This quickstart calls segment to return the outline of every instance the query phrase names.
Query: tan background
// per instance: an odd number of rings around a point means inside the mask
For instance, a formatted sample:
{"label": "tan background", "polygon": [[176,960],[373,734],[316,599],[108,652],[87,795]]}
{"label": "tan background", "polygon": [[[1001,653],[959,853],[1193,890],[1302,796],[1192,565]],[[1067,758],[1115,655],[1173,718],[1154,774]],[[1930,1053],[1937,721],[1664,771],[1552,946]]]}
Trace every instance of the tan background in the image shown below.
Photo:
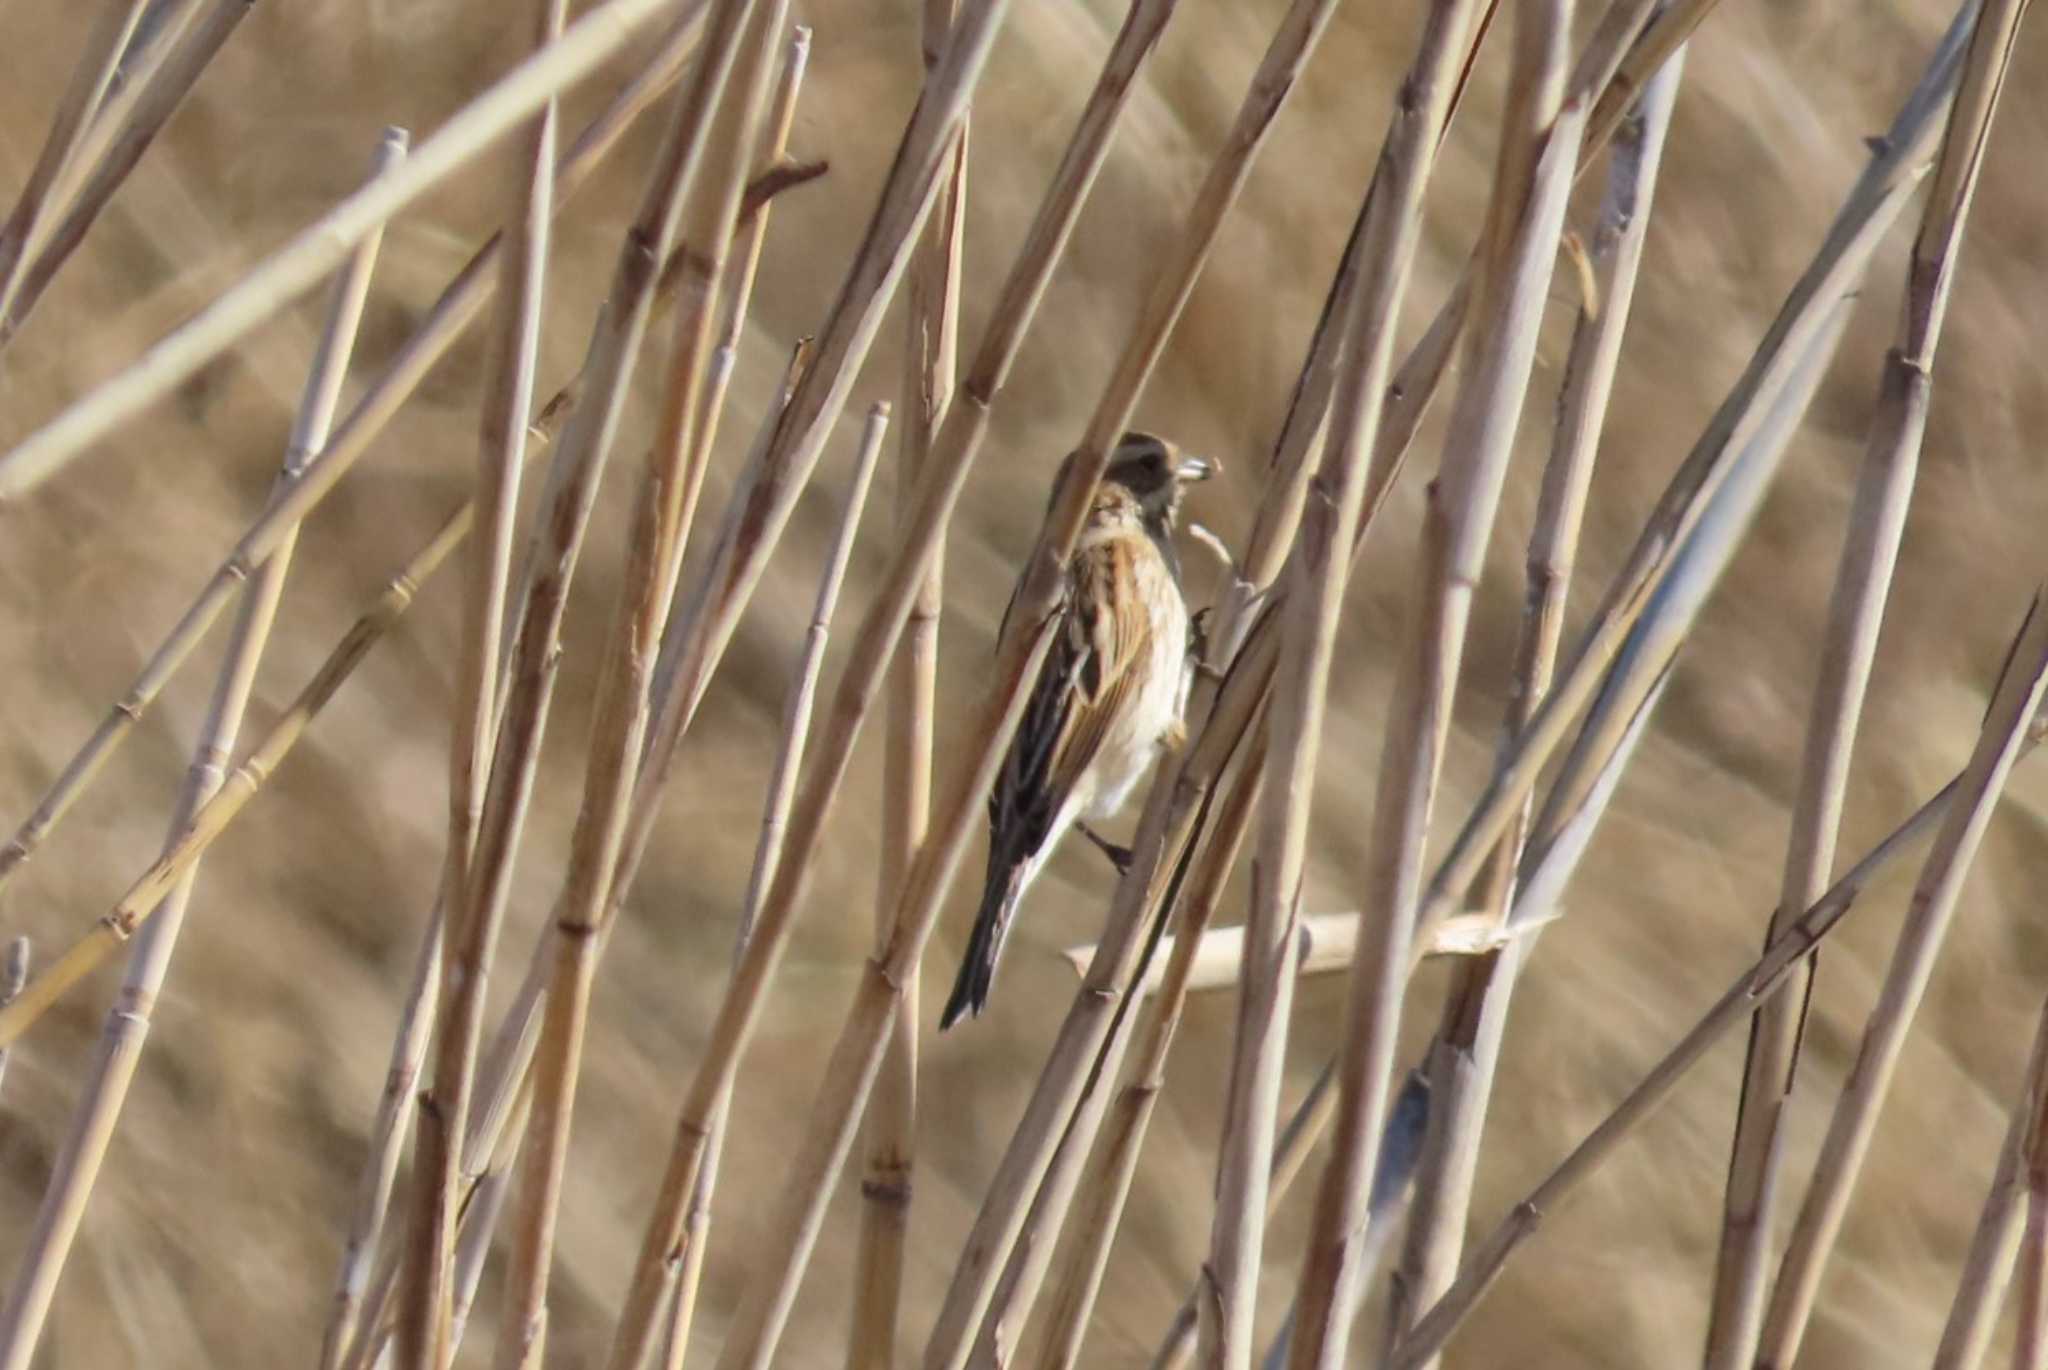
{"label": "tan background", "polygon": [[[457,596],[439,583],[372,658],[207,866],[129,1112],[59,1296],[46,1365],[302,1364],[317,1344],[348,1199],[439,851]],[[1488,1224],[1610,1106],[1747,961],[1774,891],[1827,586],[1891,329],[1906,227],[1894,235],[1748,548],[1710,607],[1571,902],[1572,916],[1546,936],[1518,1005],[1475,1206]],[[427,133],[513,59],[517,5],[284,0],[257,8],[45,301],[0,370],[0,442],[20,436],[111,371],[356,182],[382,123]],[[1695,44],[1661,188],[1586,536],[1575,624],[1738,370],[1948,16],[1933,2],[1872,7],[1729,0]],[[2048,408],[2036,356],[2048,190],[2048,45],[2038,24],[2021,36],[1941,359],[1924,469],[1858,755],[1844,853],[1878,837],[1965,757],[1992,673],[2033,578],[2048,501],[2033,440]],[[859,412],[894,391],[896,328],[857,388],[851,414],[686,747],[655,849],[599,983],[563,1224],[553,1327],[557,1360],[581,1365],[601,1351],[682,1086],[715,1006],[792,645],[806,608]],[[23,815],[263,499],[320,315],[308,300],[0,522],[0,818]],[[1817,1367],[1920,1365],[1930,1353],[2015,1088],[2048,963],[2040,930],[2048,780],[2023,769],[1992,827],[1824,1289],[1806,1363]],[[1152,63],[1090,209],[999,412],[950,549],[941,738],[957,735],[1052,465],[1078,433],[1167,230],[1228,123],[1280,5],[1187,0]],[[1223,460],[1229,479],[1199,493],[1194,516],[1241,536],[1271,436],[1405,62],[1418,7],[1352,4],[1327,38],[1231,220],[1140,418]],[[1456,1345],[1455,1365],[1687,1363],[1697,1352],[1739,1054],[1729,1041],[1517,1263]],[[906,0],[806,6],[815,55],[793,144],[834,165],[777,212],[713,496],[719,497],[786,347],[818,323],[914,94],[915,28]],[[908,1325],[920,1337],[1060,1013],[1071,978],[1048,954],[1097,927],[1109,880],[1084,850],[1040,887],[988,1018],[928,1045]],[[750,1062],[700,1322],[704,1353],[722,1331],[869,933],[876,766],[865,746]],[[472,462],[480,348],[473,340],[438,372],[380,445],[318,513],[300,551],[251,727],[266,725],[366,599],[460,496]],[[977,104],[965,336],[976,334],[1120,12],[1112,0],[1027,0],[1015,5]],[[1088,1355],[1091,1366],[1142,1364],[1205,1245],[1221,1070],[1233,1006],[1227,993],[1195,1005],[1156,1122]],[[45,955],[97,913],[155,853],[217,650],[208,647],[34,866],[0,895],[0,934],[29,931]],[[1352,596],[1321,779],[1310,903],[1344,908],[1355,896],[1386,694],[1393,579],[1407,572],[1420,479],[1411,476],[1369,554]],[[585,707],[623,539],[623,481],[603,495],[570,629],[505,964],[519,964],[555,889],[579,788]],[[1455,816],[1484,776],[1520,597],[1518,568],[1568,319],[1561,283],[1471,650],[1443,812]],[[108,978],[74,994],[25,1047],[0,1097],[0,1266],[11,1266],[60,1137],[110,991]],[[1874,993],[1912,865],[1870,896],[1824,962],[1803,1092],[1790,1126],[1795,1176],[1802,1174]],[[359,376],[383,360],[490,222],[487,174],[467,176],[392,227],[365,330]],[[0,4],[0,190],[12,196],[45,129],[92,7]],[[651,141],[645,129],[562,227],[541,383],[558,384],[578,357]],[[1492,43],[1441,165],[1410,323],[1432,311],[1477,229],[1491,162],[1505,41]],[[852,1189],[835,1209],[786,1343],[783,1363],[837,1365],[852,1247]],[[1302,993],[1295,1050],[1302,1079],[1330,1046],[1342,988],[1329,979]],[[1285,1304],[1302,1235],[1300,1200],[1270,1240],[1267,1319]],[[968,899],[956,896],[929,980],[950,979]],[[876,542],[856,554],[848,611],[858,611],[880,560]],[[1434,1014],[1441,972],[1424,972],[1413,996],[1414,1040]],[[570,102],[573,126],[620,74]],[[1433,424],[1416,450],[1425,475],[1441,441]]]}

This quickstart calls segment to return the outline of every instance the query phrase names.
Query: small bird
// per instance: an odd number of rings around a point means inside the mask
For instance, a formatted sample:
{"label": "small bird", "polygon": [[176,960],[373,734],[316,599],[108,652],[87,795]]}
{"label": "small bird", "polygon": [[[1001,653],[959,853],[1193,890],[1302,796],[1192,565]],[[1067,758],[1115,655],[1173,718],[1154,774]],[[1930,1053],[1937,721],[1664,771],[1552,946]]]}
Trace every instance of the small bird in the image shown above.
{"label": "small bird", "polygon": [[940,1021],[941,1030],[983,1010],[1018,904],[1069,828],[1077,825],[1117,860],[1129,854],[1104,843],[1085,824],[1115,815],[1163,748],[1178,746],[1184,735],[1181,713],[1188,674],[1190,620],[1172,535],[1185,485],[1217,474],[1217,463],[1181,454],[1165,439],[1136,430],[1122,435],[1098,487],[1068,568],[1059,626],[989,800],[990,846],[984,892],[960,971]]}

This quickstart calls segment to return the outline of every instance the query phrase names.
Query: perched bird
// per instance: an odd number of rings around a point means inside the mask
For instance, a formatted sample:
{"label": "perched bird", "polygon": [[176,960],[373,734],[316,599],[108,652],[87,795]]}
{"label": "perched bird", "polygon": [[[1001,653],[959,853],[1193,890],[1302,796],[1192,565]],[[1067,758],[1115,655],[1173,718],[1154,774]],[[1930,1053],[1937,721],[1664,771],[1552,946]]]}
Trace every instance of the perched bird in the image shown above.
{"label": "perched bird", "polygon": [[1069,827],[1106,818],[1116,813],[1164,747],[1179,745],[1191,626],[1172,538],[1184,485],[1216,474],[1215,463],[1183,455],[1159,436],[1133,431],[1122,436],[1096,491],[1069,566],[1057,631],[989,800],[990,844],[985,888],[961,968],[940,1022],[941,1029],[982,1010],[1019,903]]}

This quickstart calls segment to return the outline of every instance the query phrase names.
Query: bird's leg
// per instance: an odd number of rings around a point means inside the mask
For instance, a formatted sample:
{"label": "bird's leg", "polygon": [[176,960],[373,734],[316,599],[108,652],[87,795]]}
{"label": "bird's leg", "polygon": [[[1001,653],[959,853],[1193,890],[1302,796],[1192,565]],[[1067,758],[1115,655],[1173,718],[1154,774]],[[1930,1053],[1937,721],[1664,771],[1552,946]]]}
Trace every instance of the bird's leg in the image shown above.
{"label": "bird's leg", "polygon": [[1086,821],[1079,821],[1075,825],[1083,835],[1103,852],[1115,868],[1120,877],[1127,874],[1133,859],[1132,848],[1110,842],[1099,834]]}

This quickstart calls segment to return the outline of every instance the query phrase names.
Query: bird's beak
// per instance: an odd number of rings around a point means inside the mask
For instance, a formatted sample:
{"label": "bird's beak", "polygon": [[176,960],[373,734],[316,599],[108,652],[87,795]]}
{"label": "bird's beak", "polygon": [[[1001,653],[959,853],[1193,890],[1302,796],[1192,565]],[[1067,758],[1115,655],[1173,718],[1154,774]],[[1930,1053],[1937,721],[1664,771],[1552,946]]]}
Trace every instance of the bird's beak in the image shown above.
{"label": "bird's beak", "polygon": [[1178,480],[1184,483],[1189,483],[1207,480],[1221,473],[1222,467],[1220,462],[1209,458],[1194,456],[1185,456],[1175,469],[1175,474]]}

